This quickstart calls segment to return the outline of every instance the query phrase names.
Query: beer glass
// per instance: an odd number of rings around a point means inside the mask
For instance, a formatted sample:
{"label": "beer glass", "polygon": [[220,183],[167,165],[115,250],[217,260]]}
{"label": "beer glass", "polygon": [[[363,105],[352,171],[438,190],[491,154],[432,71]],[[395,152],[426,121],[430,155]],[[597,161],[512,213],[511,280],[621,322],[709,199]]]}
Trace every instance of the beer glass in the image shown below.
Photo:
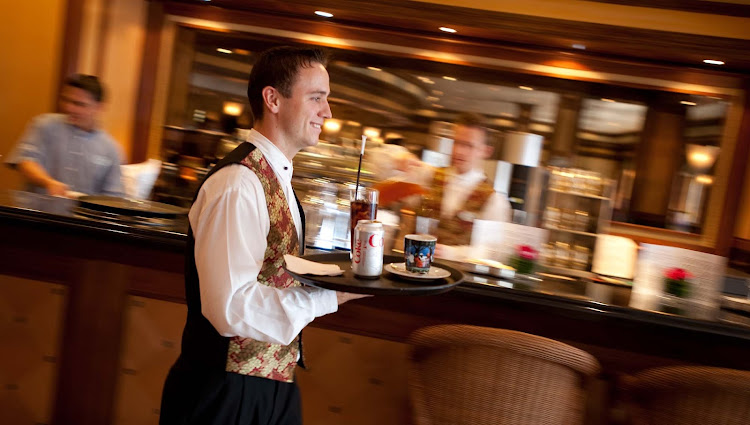
{"label": "beer glass", "polygon": [[359,220],[375,220],[377,216],[377,208],[379,192],[375,189],[362,187],[358,187],[355,193],[355,188],[350,188],[349,192],[350,198],[350,248],[353,248],[354,236],[354,230]]}

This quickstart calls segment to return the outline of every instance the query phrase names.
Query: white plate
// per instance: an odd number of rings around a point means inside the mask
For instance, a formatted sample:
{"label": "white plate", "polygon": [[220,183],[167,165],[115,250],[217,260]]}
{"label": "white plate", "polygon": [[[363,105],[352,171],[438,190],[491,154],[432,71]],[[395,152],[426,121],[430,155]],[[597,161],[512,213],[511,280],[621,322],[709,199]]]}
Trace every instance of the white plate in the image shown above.
{"label": "white plate", "polygon": [[389,272],[406,278],[420,280],[434,280],[448,277],[452,274],[448,271],[439,267],[431,266],[428,272],[423,274],[407,271],[406,268],[405,263],[392,263],[384,266],[384,269]]}

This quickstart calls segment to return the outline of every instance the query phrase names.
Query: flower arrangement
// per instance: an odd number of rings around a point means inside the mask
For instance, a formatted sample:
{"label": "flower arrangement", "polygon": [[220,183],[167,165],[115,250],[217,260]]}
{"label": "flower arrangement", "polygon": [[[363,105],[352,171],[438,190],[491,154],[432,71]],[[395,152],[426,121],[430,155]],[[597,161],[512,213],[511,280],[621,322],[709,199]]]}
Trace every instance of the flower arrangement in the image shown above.
{"label": "flower arrangement", "polygon": [[664,274],[665,292],[680,298],[686,297],[690,294],[691,286],[689,279],[693,277],[691,273],[684,269],[680,268],[671,268],[666,270]]}
{"label": "flower arrangement", "polygon": [[511,265],[515,268],[517,273],[524,274],[529,274],[533,271],[538,255],[538,251],[527,245],[519,245],[516,254],[511,261]]}

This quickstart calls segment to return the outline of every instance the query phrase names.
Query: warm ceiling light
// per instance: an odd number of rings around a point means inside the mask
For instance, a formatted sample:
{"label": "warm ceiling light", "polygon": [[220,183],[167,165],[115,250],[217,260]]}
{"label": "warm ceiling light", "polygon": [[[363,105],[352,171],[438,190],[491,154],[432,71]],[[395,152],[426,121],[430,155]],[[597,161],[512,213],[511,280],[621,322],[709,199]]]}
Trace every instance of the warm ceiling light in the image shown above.
{"label": "warm ceiling light", "polygon": [[601,98],[601,101],[606,102],[612,103],[616,103],[616,101],[612,99],[606,98]]}
{"label": "warm ceiling light", "polygon": [[429,96],[425,99],[430,102],[435,102],[439,101],[439,97],[433,96]]}
{"label": "warm ceiling light", "polygon": [[444,108],[444,106],[439,104],[433,104],[432,106],[436,108],[442,108],[440,109]]}
{"label": "warm ceiling light", "polygon": [[224,48],[216,48],[217,52],[228,54],[232,54],[233,52],[232,50]]}
{"label": "warm ceiling light", "polygon": [[367,68],[367,69],[375,71],[382,71],[382,69],[377,67],[370,66],[368,67]]}
{"label": "warm ceiling light", "polygon": [[449,81],[456,81],[457,79],[453,77],[447,76],[443,76],[442,78]]}
{"label": "warm ceiling light", "polygon": [[535,90],[531,87],[527,86],[518,86],[518,88],[524,90],[531,91]]}
{"label": "warm ceiling light", "polygon": [[681,101],[680,103],[684,105],[691,106],[696,106],[697,104],[696,102],[688,101]]}
{"label": "warm ceiling light", "polygon": [[572,44],[572,47],[575,49],[582,50],[586,50],[586,46],[583,44],[575,43],[577,44]]}
{"label": "warm ceiling light", "polygon": [[432,93],[438,96],[442,96],[444,93],[443,91],[437,90],[432,90]]}
{"label": "warm ceiling light", "polygon": [[708,59],[703,60],[704,63],[714,65],[724,65],[725,63],[724,61]]}
{"label": "warm ceiling light", "polygon": [[454,29],[449,27],[439,27],[440,30],[446,32],[451,33],[455,33],[458,31]]}
{"label": "warm ceiling light", "polygon": [[319,16],[327,18],[329,18],[333,17],[333,14],[328,12],[322,11],[315,11],[314,13]]}

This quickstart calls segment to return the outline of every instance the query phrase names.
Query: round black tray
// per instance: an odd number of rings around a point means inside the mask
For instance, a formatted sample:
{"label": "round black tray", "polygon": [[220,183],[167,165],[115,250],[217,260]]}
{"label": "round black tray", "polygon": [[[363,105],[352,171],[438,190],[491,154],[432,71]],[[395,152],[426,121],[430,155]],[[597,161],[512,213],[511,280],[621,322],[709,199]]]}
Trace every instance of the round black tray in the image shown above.
{"label": "round black tray", "polygon": [[132,216],[148,217],[171,218],[175,218],[188,213],[188,209],[183,208],[172,205],[146,200],[137,200],[112,196],[99,195],[97,196],[83,196],[78,198],[79,206],[86,209],[118,214]]}
{"label": "round black tray", "polygon": [[[355,277],[352,271],[348,252],[343,253],[318,254],[303,256],[303,259],[321,263],[335,264],[345,271],[342,275],[334,276],[300,275],[287,270],[294,278],[307,285],[333,290],[354,293],[376,295],[406,295],[410,296],[439,294],[450,290],[463,281],[464,277],[462,272],[452,267],[436,262],[432,264],[448,271],[452,274],[446,278],[431,280],[412,280],[384,271],[378,279],[363,279]],[[391,263],[400,263],[404,262],[403,256],[384,255],[384,266]]]}

